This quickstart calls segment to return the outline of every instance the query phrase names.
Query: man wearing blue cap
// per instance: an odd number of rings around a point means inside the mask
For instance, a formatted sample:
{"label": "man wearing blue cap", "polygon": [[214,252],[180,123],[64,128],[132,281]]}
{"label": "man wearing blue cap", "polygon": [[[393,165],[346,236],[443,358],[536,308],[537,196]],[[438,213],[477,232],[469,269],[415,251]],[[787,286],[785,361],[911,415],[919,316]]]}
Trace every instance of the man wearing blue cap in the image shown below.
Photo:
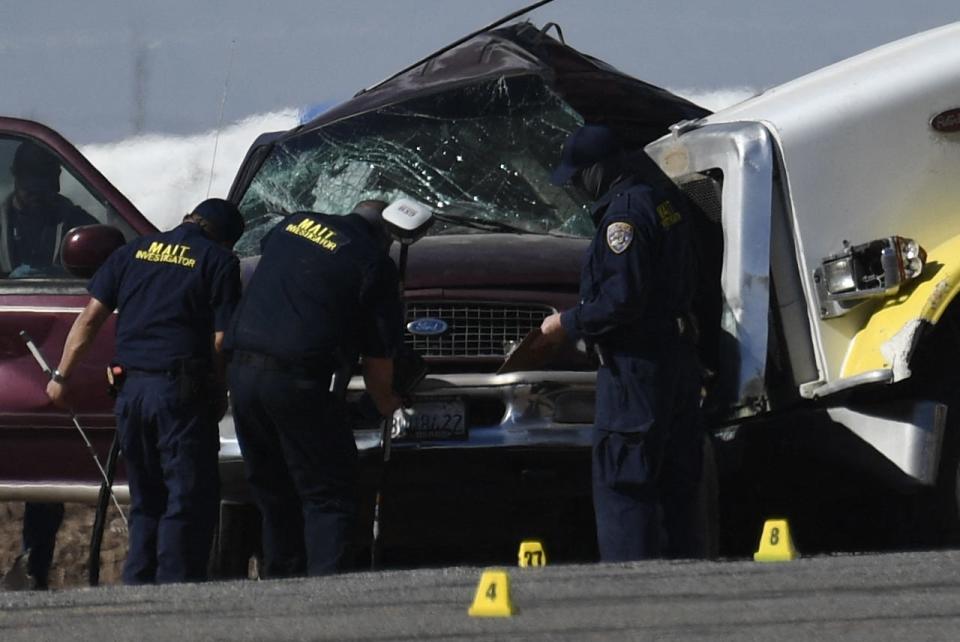
{"label": "man wearing blue cap", "polygon": [[242,234],[245,224],[235,205],[219,198],[203,201],[173,230],[133,240],[112,254],[89,282],[90,302],[76,319],[67,337],[62,358],[46,390],[53,403],[67,405],[70,376],[106,319],[117,309],[116,358],[122,373],[115,410],[130,490],[129,550],[122,578],[128,584],[198,581],[206,578],[207,560],[215,527],[219,495],[217,456],[219,444],[217,423],[227,408],[222,347],[225,330],[240,297],[239,262],[230,250]]}
{"label": "man wearing blue cap", "polygon": [[[603,561],[637,560],[660,556],[697,557],[703,554],[705,543],[697,511],[703,440],[699,417],[700,380],[691,312],[696,269],[690,216],[684,196],[644,152],[626,153],[612,129],[602,125],[585,125],[571,134],[563,148],[561,162],[552,176],[555,184],[574,184],[595,200],[590,210],[597,230],[583,266],[578,306],[545,318],[541,328],[546,342],[586,340],[599,356],[593,454],[593,494],[600,554]],[[666,549],[661,546],[661,526],[666,535]]]}

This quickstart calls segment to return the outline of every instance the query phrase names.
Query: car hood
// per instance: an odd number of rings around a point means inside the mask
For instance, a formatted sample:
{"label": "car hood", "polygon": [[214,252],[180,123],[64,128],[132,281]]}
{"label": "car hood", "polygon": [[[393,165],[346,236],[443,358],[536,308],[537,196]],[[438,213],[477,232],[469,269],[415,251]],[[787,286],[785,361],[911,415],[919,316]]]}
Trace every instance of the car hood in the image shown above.
{"label": "car hood", "polygon": [[[481,288],[522,290],[540,288],[559,291],[576,292],[580,276],[580,261],[572,258],[582,256],[589,245],[589,239],[539,235],[501,234],[450,234],[423,238],[408,249],[405,287],[409,290],[440,289],[477,289]],[[244,284],[248,282],[259,261],[259,255],[241,259]],[[392,253],[395,262],[400,254],[395,244]]]}
{"label": "car hood", "polygon": [[427,237],[409,248],[406,284],[407,289],[482,288],[492,287],[508,289],[545,288],[576,291],[579,281],[580,261],[572,258],[582,256],[589,243],[588,239],[539,235],[499,234],[458,234]]}

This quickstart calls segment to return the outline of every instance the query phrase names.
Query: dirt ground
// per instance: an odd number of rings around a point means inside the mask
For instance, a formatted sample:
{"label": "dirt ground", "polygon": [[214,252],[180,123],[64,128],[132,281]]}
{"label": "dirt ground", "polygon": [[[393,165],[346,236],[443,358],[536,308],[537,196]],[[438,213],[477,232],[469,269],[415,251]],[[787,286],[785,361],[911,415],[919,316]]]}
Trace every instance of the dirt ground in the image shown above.
{"label": "dirt ground", "polygon": [[[49,578],[50,589],[57,589],[87,585],[87,573],[89,554],[89,543],[94,517],[94,506],[80,504],[66,504],[64,521],[59,531]],[[100,580],[101,585],[120,584],[122,567],[127,551],[127,541],[125,528],[115,508],[111,506],[102,544]],[[23,508],[23,503],[0,503],[0,577],[7,571],[20,551]]]}

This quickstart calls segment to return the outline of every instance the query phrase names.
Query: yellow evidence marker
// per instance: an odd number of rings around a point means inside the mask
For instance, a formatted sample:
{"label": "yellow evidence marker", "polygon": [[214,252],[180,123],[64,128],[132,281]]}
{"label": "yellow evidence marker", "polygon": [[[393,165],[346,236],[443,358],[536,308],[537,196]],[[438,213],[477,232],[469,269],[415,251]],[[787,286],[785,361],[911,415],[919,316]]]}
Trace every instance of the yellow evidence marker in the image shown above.
{"label": "yellow evidence marker", "polygon": [[468,614],[472,617],[511,617],[515,611],[510,598],[509,579],[507,572],[502,569],[492,569],[483,571],[472,606],[468,610]]}
{"label": "yellow evidence marker", "polygon": [[765,521],[758,551],[754,555],[754,560],[761,562],[778,562],[796,560],[800,555],[794,545],[791,537],[788,523],[786,519],[769,519]]}
{"label": "yellow evidence marker", "polygon": [[532,567],[541,567],[546,566],[547,560],[545,552],[541,542],[532,540],[524,540],[520,545],[518,556],[518,563],[521,568]]}

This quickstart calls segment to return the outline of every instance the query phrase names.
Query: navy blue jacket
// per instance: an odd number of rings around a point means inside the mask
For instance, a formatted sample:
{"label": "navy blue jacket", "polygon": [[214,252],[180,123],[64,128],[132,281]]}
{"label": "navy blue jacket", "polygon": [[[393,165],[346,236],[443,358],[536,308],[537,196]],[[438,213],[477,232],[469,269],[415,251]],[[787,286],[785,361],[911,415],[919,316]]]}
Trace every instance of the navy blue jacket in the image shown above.
{"label": "navy blue jacket", "polygon": [[626,178],[615,184],[593,207],[597,230],[582,268],[579,304],[561,314],[561,322],[568,336],[575,341],[582,338],[615,352],[647,354],[662,342],[677,337],[676,318],[689,313],[694,295],[695,259],[691,242],[692,226],[684,207],[683,197],[677,191],[649,185],[636,178]]}
{"label": "navy blue jacket", "polygon": [[60,250],[63,239],[71,229],[78,226],[96,224],[98,220],[60,194],[54,194],[42,204],[29,210],[20,209],[14,205],[14,195],[12,194],[0,204],[0,272],[9,273],[19,267],[23,269],[30,267],[22,276],[57,275],[67,272],[60,264]]}
{"label": "navy blue jacket", "polygon": [[87,287],[90,294],[106,306],[119,311],[116,329],[116,360],[129,368],[147,370],[171,370],[187,359],[211,360],[213,332],[226,331],[231,316],[240,298],[239,262],[232,252],[207,238],[196,223],[183,223],[172,230],[134,240],[114,252],[96,273]]}
{"label": "navy blue jacket", "polygon": [[299,211],[280,221],[262,240],[260,261],[245,291],[226,341],[227,349],[263,353],[292,364],[318,368],[361,354],[372,357],[393,357],[401,342],[401,319],[397,269],[367,222],[357,215],[339,216]]}
{"label": "navy blue jacket", "polygon": [[615,184],[592,208],[597,229],[581,272],[580,304],[561,314],[561,323],[572,340],[584,339],[600,348],[606,365],[598,370],[595,427],[604,431],[647,433],[659,422],[670,421],[676,391],[695,388],[698,372],[692,344],[682,345],[676,317],[688,315],[694,294],[695,274],[691,222],[683,208],[683,197],[675,189],[645,184],[638,178],[627,178]]}

